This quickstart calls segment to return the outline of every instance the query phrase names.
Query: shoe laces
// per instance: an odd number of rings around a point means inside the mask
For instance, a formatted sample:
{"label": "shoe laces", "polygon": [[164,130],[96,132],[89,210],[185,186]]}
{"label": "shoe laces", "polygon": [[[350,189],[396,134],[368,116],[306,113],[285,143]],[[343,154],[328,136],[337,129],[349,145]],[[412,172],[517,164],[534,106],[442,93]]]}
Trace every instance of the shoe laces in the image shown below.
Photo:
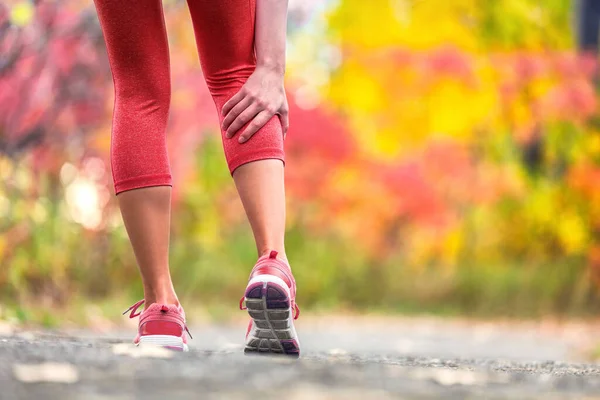
{"label": "shoe laces", "polygon": [[[300,309],[296,303],[294,302],[293,306],[294,310],[294,320],[297,320],[300,314]],[[239,305],[239,309],[242,310],[247,310],[247,307],[244,305],[245,297],[244,295],[240,300]]]}
{"label": "shoe laces", "polygon": [[145,303],[145,302],[144,298],[131,306],[121,314],[124,315],[130,311],[131,311],[129,318],[132,319],[141,315],[141,311],[137,313],[136,312],[139,308],[139,307]]}
{"label": "shoe laces", "polygon": [[[130,319],[140,316],[142,312],[140,311],[136,313],[136,312],[145,302],[144,298],[131,306],[121,314],[124,315],[129,312],[131,312],[129,316]],[[161,308],[161,312],[166,313],[169,311],[169,307],[165,305],[164,304]],[[190,339],[194,339],[186,324],[184,324],[184,327],[186,331],[190,338]]]}

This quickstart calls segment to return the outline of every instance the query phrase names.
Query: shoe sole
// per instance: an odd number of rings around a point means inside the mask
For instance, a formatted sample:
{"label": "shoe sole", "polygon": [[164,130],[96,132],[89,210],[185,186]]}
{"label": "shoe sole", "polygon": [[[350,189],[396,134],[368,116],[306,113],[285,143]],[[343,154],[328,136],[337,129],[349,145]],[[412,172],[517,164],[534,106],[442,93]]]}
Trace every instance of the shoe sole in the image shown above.
{"label": "shoe sole", "polygon": [[248,335],[244,352],[248,354],[279,354],[298,358],[300,351],[299,341],[294,327],[289,290],[283,280],[275,276],[269,275],[260,275],[250,281],[245,293],[245,300],[248,313],[253,320],[255,329]]}
{"label": "shoe sole", "polygon": [[145,335],[141,336],[137,345],[152,346],[156,346],[165,348],[170,350],[186,352],[189,350],[188,346],[184,343],[182,338],[177,336],[169,335]]}

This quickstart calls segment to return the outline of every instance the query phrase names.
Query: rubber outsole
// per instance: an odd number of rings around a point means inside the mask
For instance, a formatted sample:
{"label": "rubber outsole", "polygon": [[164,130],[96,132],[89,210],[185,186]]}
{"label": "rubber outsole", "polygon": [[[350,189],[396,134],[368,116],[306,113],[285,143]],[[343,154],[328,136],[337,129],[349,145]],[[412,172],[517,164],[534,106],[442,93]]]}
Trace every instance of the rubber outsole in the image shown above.
{"label": "rubber outsole", "polygon": [[186,352],[189,350],[188,346],[184,343],[182,338],[180,337],[168,335],[147,335],[141,336],[137,345],[150,346],[156,346],[165,348],[170,350]]}
{"label": "rubber outsole", "polygon": [[264,281],[250,284],[246,289],[245,300],[248,313],[253,320],[255,329],[248,336],[244,353],[249,354],[279,354],[298,358],[300,353],[297,337],[293,323],[293,319],[289,295],[287,291],[277,283]]}

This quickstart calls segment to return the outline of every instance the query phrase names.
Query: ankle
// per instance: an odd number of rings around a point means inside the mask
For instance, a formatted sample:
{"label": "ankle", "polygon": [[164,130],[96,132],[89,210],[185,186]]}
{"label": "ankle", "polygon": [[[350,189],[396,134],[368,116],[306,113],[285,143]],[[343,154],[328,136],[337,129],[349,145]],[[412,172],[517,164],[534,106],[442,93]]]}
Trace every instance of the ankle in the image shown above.
{"label": "ankle", "polygon": [[178,305],[180,304],[178,300],[177,296],[173,289],[161,290],[157,290],[150,288],[145,288],[144,290],[145,308],[155,303],[162,304],[171,304]]}
{"label": "ankle", "polygon": [[268,256],[271,252],[272,251],[276,251],[277,253],[277,259],[287,262],[288,262],[287,257],[284,246],[266,246],[264,247],[260,247],[258,252],[259,254],[259,258],[264,256],[266,255]]}
{"label": "ankle", "polygon": [[170,296],[158,297],[149,296],[145,296],[145,307],[148,307],[153,304],[158,303],[156,304],[174,305],[179,306],[180,304],[177,298],[177,297]]}

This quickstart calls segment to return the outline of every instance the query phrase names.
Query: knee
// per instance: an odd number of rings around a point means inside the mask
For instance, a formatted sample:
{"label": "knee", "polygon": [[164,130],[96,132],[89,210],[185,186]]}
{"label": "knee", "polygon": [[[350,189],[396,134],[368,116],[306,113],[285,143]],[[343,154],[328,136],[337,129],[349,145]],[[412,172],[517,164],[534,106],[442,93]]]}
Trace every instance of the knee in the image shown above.
{"label": "knee", "polygon": [[136,109],[139,107],[161,110],[168,112],[171,99],[171,88],[169,79],[157,79],[156,77],[146,76],[140,74],[134,78],[126,80],[122,80],[115,84],[115,93],[118,102]]}
{"label": "knee", "polygon": [[240,65],[231,66],[227,68],[213,70],[213,69],[204,68],[203,70],[208,89],[213,96],[220,96],[235,92],[243,86],[255,69],[255,65],[251,64],[238,64]]}
{"label": "knee", "polygon": [[274,116],[248,141],[242,144],[234,139],[225,139],[223,135],[223,143],[227,162],[231,175],[240,166],[250,162],[268,159],[277,159],[284,161],[285,159],[282,130],[278,117]]}

